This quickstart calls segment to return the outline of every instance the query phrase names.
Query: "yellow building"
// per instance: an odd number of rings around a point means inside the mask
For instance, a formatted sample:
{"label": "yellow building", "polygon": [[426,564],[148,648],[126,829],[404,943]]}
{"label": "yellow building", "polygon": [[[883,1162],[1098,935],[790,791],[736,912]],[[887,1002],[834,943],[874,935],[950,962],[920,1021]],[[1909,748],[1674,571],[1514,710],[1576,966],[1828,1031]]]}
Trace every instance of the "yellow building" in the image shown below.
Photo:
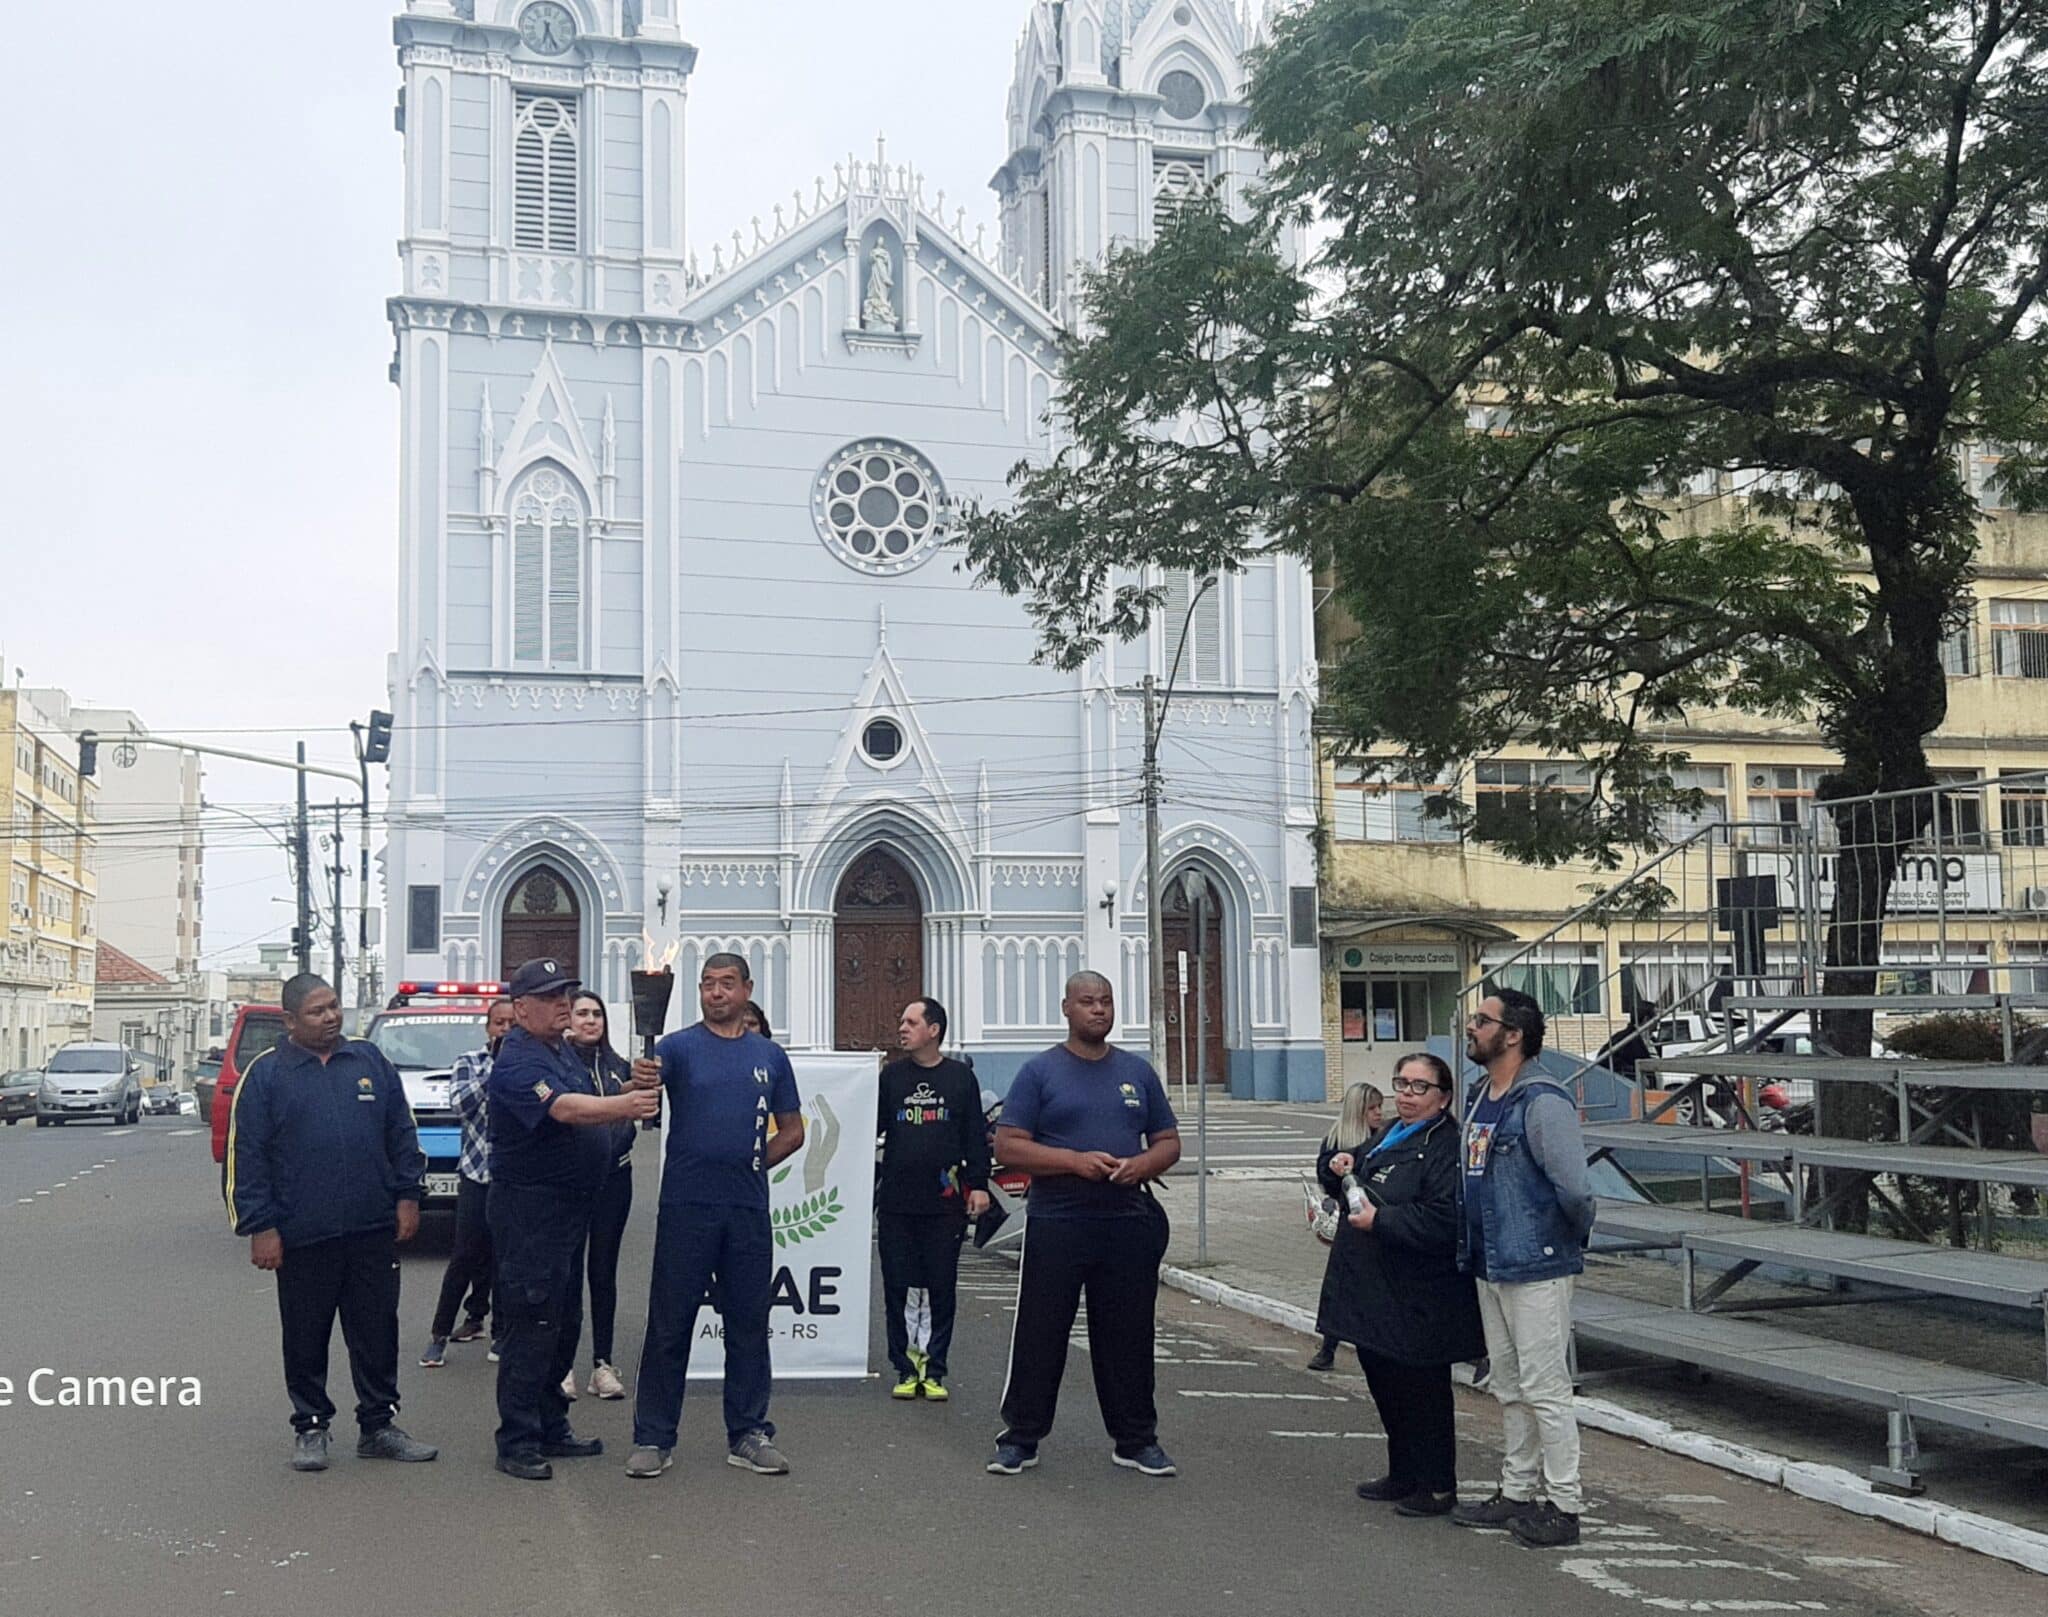
{"label": "yellow building", "polygon": [[[1672,817],[1672,852],[1654,874],[1673,896],[1660,914],[1646,919],[1566,919],[1630,873],[1577,864],[1546,870],[1514,863],[1482,839],[1488,824],[1526,804],[1532,790],[1584,790],[1584,766],[1517,747],[1476,763],[1450,788],[1475,815],[1468,837],[1421,811],[1430,789],[1405,782],[1397,758],[1348,758],[1326,740],[1322,776],[1325,1033],[1333,1096],[1344,1082],[1389,1077],[1393,1057],[1455,1028],[1460,989],[1489,975],[1536,993],[1551,1015],[1556,1045],[1592,1053],[1653,1005],[1678,1006],[1715,971],[1730,971],[1730,937],[1714,923],[1716,883],[1732,875],[1772,875],[1781,904],[1823,913],[1832,891],[1828,832],[1811,852],[1792,828],[1808,824],[1816,783],[1835,761],[1812,727],[1714,711],[1657,734],[1693,759],[1683,783],[1706,794],[1699,814]],[[2048,517],[1985,509],[1971,625],[1948,642],[1949,715],[1927,745],[1945,808],[1892,894],[1880,991],[1973,992],[1993,987],[2048,989],[2048,783],[2024,777],[2048,770]],[[1797,970],[1795,917],[1770,936],[1771,972]],[[1709,501],[1693,519],[1708,526],[1731,518],[1724,501]],[[1325,646],[1344,635],[1342,622],[1324,622]]]}
{"label": "yellow building", "polygon": [[79,779],[75,741],[18,690],[0,690],[0,745],[6,757],[10,812],[0,824],[0,865],[7,873],[8,901],[4,949],[0,949],[0,1068],[34,1067],[67,1042],[91,1038],[95,972],[94,782]]}

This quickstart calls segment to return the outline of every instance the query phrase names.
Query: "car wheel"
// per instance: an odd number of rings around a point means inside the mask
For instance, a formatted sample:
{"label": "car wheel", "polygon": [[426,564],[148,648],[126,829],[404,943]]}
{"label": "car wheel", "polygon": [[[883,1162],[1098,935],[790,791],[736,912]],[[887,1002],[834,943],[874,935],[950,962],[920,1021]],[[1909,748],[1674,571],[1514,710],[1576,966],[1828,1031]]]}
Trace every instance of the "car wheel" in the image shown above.
{"label": "car wheel", "polygon": [[6,1121],[6,1125],[10,1127],[14,1126],[20,1119],[17,1117],[9,1117]]}

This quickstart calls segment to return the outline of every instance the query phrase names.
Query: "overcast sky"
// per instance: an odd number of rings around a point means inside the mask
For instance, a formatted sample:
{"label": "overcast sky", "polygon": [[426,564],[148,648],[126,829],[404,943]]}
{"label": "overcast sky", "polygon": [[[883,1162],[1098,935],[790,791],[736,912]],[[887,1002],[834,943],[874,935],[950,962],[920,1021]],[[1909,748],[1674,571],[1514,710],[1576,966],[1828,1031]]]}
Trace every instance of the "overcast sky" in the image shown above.
{"label": "overcast sky", "polygon": [[[10,57],[37,66],[9,84],[17,148],[0,260],[10,311],[8,386],[0,409],[13,469],[0,512],[0,655],[32,685],[63,685],[79,700],[135,708],[153,729],[278,754],[303,735],[316,758],[351,763],[346,723],[384,702],[386,658],[395,638],[395,407],[384,299],[395,290],[402,166],[391,117],[398,79],[386,0],[82,0],[8,7]],[[994,225],[987,179],[1004,157],[1004,99],[1028,0],[684,0],[685,35],[702,49],[689,100],[691,237],[708,247],[885,130],[892,154]],[[209,965],[242,956],[290,927],[285,859],[255,827],[210,825],[205,926]],[[218,762],[208,766],[207,797],[274,821],[291,792],[290,775]]]}

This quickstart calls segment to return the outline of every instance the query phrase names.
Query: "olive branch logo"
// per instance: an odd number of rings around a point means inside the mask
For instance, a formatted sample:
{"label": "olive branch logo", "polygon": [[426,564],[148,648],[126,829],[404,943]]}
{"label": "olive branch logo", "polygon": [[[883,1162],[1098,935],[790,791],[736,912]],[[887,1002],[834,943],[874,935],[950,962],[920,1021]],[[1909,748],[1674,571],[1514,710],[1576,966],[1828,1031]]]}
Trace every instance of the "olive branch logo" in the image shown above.
{"label": "olive branch logo", "polygon": [[791,1206],[771,1209],[771,1224],[773,1239],[778,1248],[793,1246],[820,1235],[838,1220],[843,1211],[837,1187],[830,1187]]}

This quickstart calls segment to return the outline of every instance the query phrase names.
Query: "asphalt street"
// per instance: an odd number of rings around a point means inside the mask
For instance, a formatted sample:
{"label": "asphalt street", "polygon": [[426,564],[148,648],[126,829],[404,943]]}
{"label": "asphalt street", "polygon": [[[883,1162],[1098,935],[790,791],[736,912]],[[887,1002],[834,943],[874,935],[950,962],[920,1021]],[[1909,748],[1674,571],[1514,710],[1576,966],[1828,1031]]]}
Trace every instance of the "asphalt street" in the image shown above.
{"label": "asphalt street", "polygon": [[[612,1448],[601,1460],[559,1463],[553,1484],[518,1484],[491,1470],[491,1372],[481,1344],[454,1349],[444,1371],[414,1369],[448,1237],[435,1219],[404,1263],[402,1424],[443,1451],[430,1467],[358,1462],[345,1441],[327,1475],[291,1474],[272,1282],[227,1233],[205,1135],[191,1119],[158,1119],[127,1129],[0,1130],[0,1374],[16,1382],[14,1406],[0,1410],[0,1612],[7,1617],[198,1617],[405,1610],[452,1614],[691,1612],[1169,1611],[1187,1616],[1344,1610],[1560,1617],[1607,1609],[1888,1614],[2035,1610],[2042,1585],[2033,1575],[1604,1437],[1588,1439],[1586,1543],[1574,1551],[1540,1553],[1439,1522],[1404,1522],[1352,1498],[1353,1483],[1380,1470],[1381,1439],[1360,1378],[1306,1373],[1302,1339],[1171,1293],[1161,1302],[1161,1432],[1184,1474],[1158,1482],[1112,1467],[1079,1347],[1072,1356],[1061,1420],[1037,1470],[1011,1480],[985,1475],[1006,1355],[1015,1271],[985,1256],[968,1260],[951,1406],[892,1404],[883,1382],[784,1385],[774,1409],[795,1474],[761,1479],[725,1466],[714,1390],[693,1384],[675,1469],[652,1483],[626,1479],[627,1405],[578,1402],[577,1425]],[[21,1389],[43,1365],[71,1375],[198,1377],[199,1409],[31,1408]],[[624,1262],[621,1342],[638,1342],[651,1227],[651,1140]],[[1461,1392],[1462,1474],[1481,1492],[1496,1462],[1497,1416],[1489,1400]],[[331,1386],[346,1408],[346,1365],[337,1339]]]}

